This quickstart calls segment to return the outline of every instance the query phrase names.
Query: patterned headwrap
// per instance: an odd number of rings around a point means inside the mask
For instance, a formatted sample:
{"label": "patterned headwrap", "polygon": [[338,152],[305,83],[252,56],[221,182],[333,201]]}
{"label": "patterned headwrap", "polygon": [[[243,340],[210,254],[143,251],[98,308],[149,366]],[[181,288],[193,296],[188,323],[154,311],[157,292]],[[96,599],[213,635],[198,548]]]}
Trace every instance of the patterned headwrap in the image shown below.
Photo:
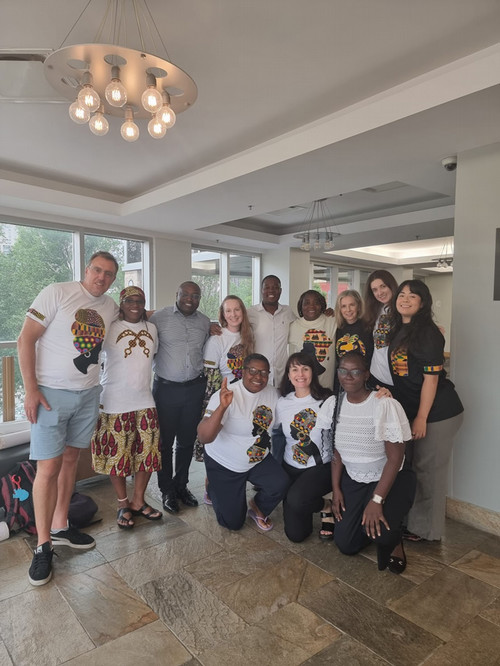
{"label": "patterned headwrap", "polygon": [[134,286],[128,286],[123,289],[120,293],[120,304],[128,297],[136,295],[141,296],[145,300],[146,300],[144,291],[140,287]]}

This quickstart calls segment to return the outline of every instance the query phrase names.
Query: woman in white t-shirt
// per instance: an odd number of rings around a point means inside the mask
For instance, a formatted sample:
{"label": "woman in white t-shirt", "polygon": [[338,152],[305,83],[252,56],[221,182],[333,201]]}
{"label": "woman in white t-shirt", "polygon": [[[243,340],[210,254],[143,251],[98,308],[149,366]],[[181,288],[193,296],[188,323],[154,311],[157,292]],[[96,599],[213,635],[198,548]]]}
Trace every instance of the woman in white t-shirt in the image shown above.
{"label": "woman in white t-shirt", "polygon": [[[221,334],[211,336],[206,343],[204,351],[204,372],[207,377],[207,383],[202,410],[202,416],[212,395],[221,388],[222,379],[226,378],[228,385],[242,378],[243,360],[254,351],[254,339],[252,330],[244,303],[238,296],[228,295],[222,302],[219,309],[219,320],[221,327]],[[203,448],[197,440],[195,448],[195,458],[199,461],[203,461]],[[203,501],[208,504],[212,504],[206,490]]]}
{"label": "woman in white t-shirt", "polygon": [[331,391],[320,385],[316,369],[317,363],[312,355],[302,352],[291,354],[286,364],[285,373],[280,386],[280,395],[276,410],[276,422],[282,426],[286,441],[284,454],[283,467],[289,478],[290,484],[283,502],[284,527],[287,537],[293,542],[301,542],[311,534],[313,529],[313,513],[321,512],[323,521],[319,535],[322,540],[329,540],[333,538],[333,516],[330,500],[322,497],[331,492],[331,474],[330,463],[332,456],[332,444],[328,431],[315,442],[311,440],[310,435],[316,423],[317,413],[324,400],[331,395]]}
{"label": "woman in white t-shirt", "polygon": [[[152,361],[158,347],[157,329],[145,316],[145,294],[139,287],[129,286],[120,292],[120,318],[113,322],[106,336],[103,348],[104,369],[101,381],[103,388],[98,422],[91,443],[93,469],[98,473],[109,475],[118,500],[117,523],[121,529],[131,529],[134,525],[132,517],[136,515],[151,520],[160,520],[163,514],[147,504],[144,495],[152,472],[161,469],[158,416],[151,391]],[[134,475],[134,492],[130,502],[127,495],[126,477]]]}
{"label": "woman in white t-shirt", "polygon": [[332,431],[335,449],[332,467],[333,511],[335,519],[334,541],[343,554],[354,555],[370,542],[377,543],[377,558],[379,571],[386,568],[399,575],[407,566],[402,540],[402,522],[411,507],[415,493],[415,475],[411,469],[403,469],[405,442],[412,440],[410,427],[402,406],[393,398],[379,397],[366,386],[369,374],[367,359],[358,352],[350,352],[341,357],[337,371],[342,391],[337,398],[329,398],[320,409],[315,429],[311,434],[311,440],[318,441],[324,434],[324,430]]}
{"label": "woman in white t-shirt", "polygon": [[370,368],[372,385],[389,387],[394,386],[388,359],[389,335],[391,328],[391,302],[398,288],[398,283],[389,271],[381,269],[371,273],[366,283],[364,295],[364,320],[368,329],[373,331],[373,337],[374,345]]}

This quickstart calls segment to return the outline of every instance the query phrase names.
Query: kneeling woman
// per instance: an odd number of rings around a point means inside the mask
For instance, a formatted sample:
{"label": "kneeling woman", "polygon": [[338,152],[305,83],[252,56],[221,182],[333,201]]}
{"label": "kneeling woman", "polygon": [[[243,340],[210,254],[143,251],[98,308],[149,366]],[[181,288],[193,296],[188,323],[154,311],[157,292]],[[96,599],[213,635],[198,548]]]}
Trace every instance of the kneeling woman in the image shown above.
{"label": "kneeling woman", "polygon": [[284,496],[288,482],[287,476],[278,463],[270,454],[270,429],[274,420],[278,394],[274,388],[268,387],[269,369],[268,359],[260,354],[251,354],[244,360],[241,380],[231,385],[231,391],[227,385],[227,377],[223,380],[221,389],[210,398],[204,417],[198,427],[198,440],[205,445],[204,453],[208,484],[208,490],[219,524],[231,530],[238,530],[243,526],[247,512],[246,491],[247,480],[259,489],[251,503],[248,513],[261,531],[269,531],[273,526],[268,517]]}
{"label": "kneeling woman", "polygon": [[284,527],[287,537],[293,542],[301,542],[313,532],[313,513],[322,512],[322,519],[329,518],[331,522],[323,522],[319,535],[322,540],[333,539],[333,523],[330,500],[324,500],[322,496],[331,492],[331,478],[330,463],[332,456],[331,438],[327,436],[316,444],[311,441],[310,434],[316,423],[317,414],[323,401],[331,395],[331,390],[321,387],[316,370],[317,362],[310,354],[299,352],[289,356],[280,388],[281,396],[277,405],[277,422],[282,425],[286,440],[283,467],[289,478],[289,487],[283,503]]}
{"label": "kneeling woman", "polygon": [[402,543],[402,521],[412,505],[415,492],[415,475],[411,470],[403,469],[405,442],[411,439],[409,423],[400,404],[392,398],[378,398],[365,386],[370,375],[366,358],[356,352],[349,352],[341,358],[338,370],[340,384],[345,393],[341,393],[335,406],[335,397],[329,398],[320,410],[315,431],[310,436],[316,442],[321,435],[317,429],[332,429],[335,449],[332,467],[333,511],[336,520],[334,539],[341,553],[354,555],[373,540],[377,545],[378,570],[388,568],[399,575],[407,565]]}

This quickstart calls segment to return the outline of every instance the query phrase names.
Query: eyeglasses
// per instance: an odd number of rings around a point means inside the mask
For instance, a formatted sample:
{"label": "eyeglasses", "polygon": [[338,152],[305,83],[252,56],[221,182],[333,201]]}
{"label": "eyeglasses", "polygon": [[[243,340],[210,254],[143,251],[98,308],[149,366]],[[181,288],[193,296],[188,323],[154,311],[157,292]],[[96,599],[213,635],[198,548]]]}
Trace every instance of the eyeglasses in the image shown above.
{"label": "eyeglasses", "polygon": [[360,369],[356,369],[338,368],[337,373],[339,377],[345,377],[349,375],[350,377],[354,378],[358,378],[362,376],[365,372],[365,370]]}
{"label": "eyeglasses", "polygon": [[261,369],[260,371],[259,369],[252,367],[246,367],[243,369],[248,371],[250,375],[255,376],[259,375],[264,378],[267,378],[270,374],[268,370]]}

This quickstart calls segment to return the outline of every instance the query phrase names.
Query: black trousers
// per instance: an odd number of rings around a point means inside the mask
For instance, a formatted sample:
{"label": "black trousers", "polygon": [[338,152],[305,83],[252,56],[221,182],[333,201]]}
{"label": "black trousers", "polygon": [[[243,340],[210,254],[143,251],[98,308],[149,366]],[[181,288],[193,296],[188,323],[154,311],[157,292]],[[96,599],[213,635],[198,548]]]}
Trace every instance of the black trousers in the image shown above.
{"label": "black trousers", "polygon": [[330,463],[318,465],[303,469],[296,468],[284,462],[283,467],[289,478],[289,486],[283,502],[284,529],[287,536],[292,542],[301,542],[311,534],[313,529],[313,514],[322,511],[324,504],[323,496],[332,490],[331,477],[331,467]]}
{"label": "black trousers", "polygon": [[[188,483],[189,477],[189,469],[193,454],[193,449],[197,431],[197,427],[201,419],[201,409],[207,380],[203,378],[198,382],[186,386],[165,384],[155,379],[153,386],[153,392],[159,419],[161,442],[162,468],[158,473],[158,485],[162,494],[184,489]],[[173,472],[173,448],[174,440],[176,441],[175,454],[175,476]]]}
{"label": "black trousers", "polygon": [[256,486],[258,490],[254,498],[255,503],[266,517],[270,514],[283,498],[288,484],[288,477],[281,467],[269,453],[261,462],[257,463],[246,472],[239,473],[230,470],[216,462],[205,452],[205,464],[209,484],[208,489],[218,523],[222,526],[232,530],[240,530],[244,523],[247,511],[246,491],[247,481]]}
{"label": "black trousers", "polygon": [[366,506],[371,499],[377,482],[362,483],[352,480],[344,468],[341,480],[341,487],[344,498],[345,510],[342,515],[342,520],[335,523],[334,540],[340,551],[345,554],[352,555],[357,553],[370,542],[393,549],[401,541],[401,534],[402,522],[412,505],[415,494],[416,480],[414,472],[409,469],[404,469],[399,472],[387,497],[383,506],[383,513],[390,527],[390,532],[381,522],[381,536],[374,539],[369,538],[361,524],[363,513]]}

